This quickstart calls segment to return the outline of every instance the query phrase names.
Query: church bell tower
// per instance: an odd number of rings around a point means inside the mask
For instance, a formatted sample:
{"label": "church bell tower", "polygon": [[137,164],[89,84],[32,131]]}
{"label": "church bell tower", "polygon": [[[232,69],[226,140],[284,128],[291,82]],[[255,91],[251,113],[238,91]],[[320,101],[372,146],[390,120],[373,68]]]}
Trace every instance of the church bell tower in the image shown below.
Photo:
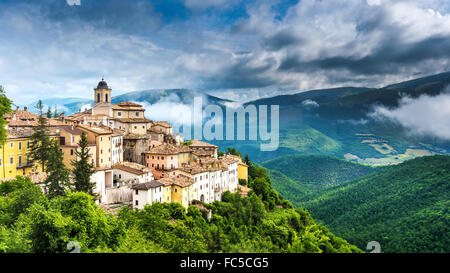
{"label": "church bell tower", "polygon": [[107,86],[109,85],[105,82],[103,77],[102,76],[102,80],[98,83],[97,88],[94,88],[95,93],[94,99],[95,105],[100,104],[111,104],[111,90],[113,90]]}
{"label": "church bell tower", "polygon": [[96,88],[94,88],[94,106],[92,109],[92,115],[105,115],[111,117],[112,117],[113,113],[112,114],[111,96],[111,92],[112,90],[104,80],[103,76],[102,79],[98,84]]}

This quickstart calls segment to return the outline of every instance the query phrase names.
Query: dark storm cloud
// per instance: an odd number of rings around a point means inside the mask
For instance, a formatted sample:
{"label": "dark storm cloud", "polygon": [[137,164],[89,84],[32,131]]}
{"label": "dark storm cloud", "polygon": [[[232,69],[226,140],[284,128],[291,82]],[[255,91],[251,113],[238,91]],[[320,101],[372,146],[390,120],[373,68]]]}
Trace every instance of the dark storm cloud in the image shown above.
{"label": "dark storm cloud", "polygon": [[286,30],[278,32],[274,35],[267,38],[263,40],[263,46],[268,50],[273,51],[277,51],[284,48],[292,46],[297,46],[304,42],[303,40],[298,37],[297,37],[291,32],[287,30]]}
{"label": "dark storm cloud", "polygon": [[275,66],[276,62],[273,58],[268,58],[263,61],[263,63],[257,66],[250,64],[251,58],[243,58],[233,65],[222,70],[215,75],[204,79],[203,80],[206,89],[224,89],[247,88],[258,88],[270,86],[278,83],[278,81],[264,75]]}
{"label": "dark storm cloud", "polygon": [[436,36],[414,43],[405,43],[391,39],[385,40],[384,43],[371,54],[361,58],[352,58],[339,56],[319,59],[305,62],[296,56],[290,56],[282,61],[278,69],[280,71],[291,71],[307,73],[322,70],[329,70],[344,69],[358,75],[388,74],[393,73],[397,73],[407,66],[413,65],[428,60],[436,60],[442,58],[450,58],[450,37],[446,37]]}

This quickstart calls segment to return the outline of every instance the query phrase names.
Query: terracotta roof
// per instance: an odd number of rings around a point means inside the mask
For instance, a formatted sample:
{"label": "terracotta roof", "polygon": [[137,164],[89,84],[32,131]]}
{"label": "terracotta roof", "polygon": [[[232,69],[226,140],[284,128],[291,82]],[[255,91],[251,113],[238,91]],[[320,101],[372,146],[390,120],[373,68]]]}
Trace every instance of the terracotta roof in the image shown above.
{"label": "terracotta roof", "polygon": [[178,170],[193,175],[206,172],[215,171],[221,170],[221,168],[216,168],[208,166],[205,166],[195,162],[191,162],[191,164],[189,165],[185,165],[179,168]]}
{"label": "terracotta roof", "polygon": [[235,156],[230,154],[226,154],[220,158],[221,161],[227,164],[230,164],[242,162],[241,158],[239,156]]}
{"label": "terracotta roof", "polygon": [[25,110],[14,110],[10,113],[8,113],[4,115],[4,119],[7,121],[9,126],[37,126],[38,124],[39,115],[36,114]]}
{"label": "terracotta roof", "polygon": [[78,128],[74,126],[66,125],[59,125],[55,127],[58,128],[67,132],[74,135],[80,135],[84,132]]}
{"label": "terracotta roof", "polygon": [[171,155],[178,154],[184,152],[190,152],[190,148],[186,146],[175,145],[169,144],[164,143],[164,144],[150,148],[151,149],[147,152],[145,153],[154,154],[160,154]]}
{"label": "terracotta roof", "polygon": [[164,121],[153,121],[152,124],[152,126],[160,126],[168,128],[172,128],[172,127],[168,122]]}
{"label": "terracotta roof", "polygon": [[122,106],[133,106],[142,107],[142,105],[132,102],[126,101],[125,102],[121,102],[113,105]]}
{"label": "terracotta roof", "polygon": [[112,130],[110,129],[98,127],[94,127],[84,126],[79,125],[78,128],[82,130],[86,130],[99,135],[103,135],[112,134]]}
{"label": "terracotta roof", "polygon": [[243,195],[248,195],[248,193],[251,189],[247,187],[242,185],[238,185],[238,189],[240,190],[240,194]]}
{"label": "terracotta roof", "polygon": [[114,128],[113,131],[113,135],[116,136],[124,136],[125,132],[126,131],[116,128]]}
{"label": "terracotta roof", "polygon": [[165,132],[157,130],[154,128],[151,128],[147,129],[147,132],[150,133],[154,133],[162,135],[165,135]]}
{"label": "terracotta roof", "polygon": [[152,121],[145,118],[117,118],[116,116],[115,120],[125,123],[149,123]]}
{"label": "terracotta roof", "polygon": [[133,185],[132,188],[132,189],[137,190],[147,190],[151,188],[155,188],[164,186],[164,184],[159,182],[155,180],[152,181],[138,184]]}
{"label": "terracotta roof", "polygon": [[205,142],[199,140],[195,140],[195,139],[190,141],[190,144],[187,144],[191,147],[211,147],[218,148],[218,146]]}
{"label": "terracotta roof", "polygon": [[90,110],[86,110],[82,112],[75,113],[64,118],[71,120],[81,120],[85,117],[83,116],[88,116],[92,115],[92,109],[88,109]]}
{"label": "terracotta roof", "polygon": [[212,149],[211,151],[205,150],[192,150],[192,154],[196,155],[200,157],[212,157],[210,156],[214,155],[214,151]]}
{"label": "terracotta roof", "polygon": [[33,132],[32,128],[20,128],[18,129],[8,128],[7,133],[7,137],[8,139],[25,138],[30,138],[33,133]]}
{"label": "terracotta roof", "polygon": [[177,175],[175,176],[162,178],[158,180],[157,181],[165,185],[165,186],[176,185],[182,187],[186,187],[191,185],[194,184],[194,180],[192,178],[182,175]]}
{"label": "terracotta roof", "polygon": [[137,163],[131,162],[124,162],[120,163],[117,163],[113,165],[113,169],[117,169],[138,175],[142,175],[147,173],[151,173],[153,171],[152,170],[144,166]]}

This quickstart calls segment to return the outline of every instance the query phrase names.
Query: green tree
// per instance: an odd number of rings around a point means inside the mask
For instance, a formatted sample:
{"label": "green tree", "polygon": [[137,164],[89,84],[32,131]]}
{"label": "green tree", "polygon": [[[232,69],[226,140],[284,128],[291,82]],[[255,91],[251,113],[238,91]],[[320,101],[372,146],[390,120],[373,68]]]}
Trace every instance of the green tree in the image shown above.
{"label": "green tree", "polygon": [[47,163],[49,157],[51,142],[49,134],[49,130],[47,126],[47,120],[44,116],[43,111],[43,105],[41,100],[39,100],[36,107],[38,109],[39,113],[38,126],[33,127],[33,133],[31,137],[30,150],[30,156],[32,160],[41,164],[42,172],[46,171],[45,170],[45,166]]}
{"label": "green tree", "polygon": [[65,195],[65,191],[70,188],[70,180],[69,178],[70,170],[66,168],[63,162],[63,154],[58,144],[57,140],[53,140],[51,146],[47,167],[47,173],[48,175],[44,183],[46,187],[47,193],[51,199],[57,196]]}
{"label": "green tree", "polygon": [[6,96],[2,86],[0,84],[0,145],[2,145],[7,136],[7,133],[5,128],[6,122],[3,117],[6,113],[10,112],[11,108],[11,100],[9,100]]}
{"label": "green tree", "polygon": [[81,136],[80,140],[78,144],[79,148],[75,153],[78,159],[71,162],[74,167],[73,173],[74,175],[74,182],[75,190],[85,192],[94,195],[93,190],[95,185],[91,181],[91,177],[95,170],[93,164],[89,163],[88,143],[86,134],[83,132]]}
{"label": "green tree", "polygon": [[50,107],[49,105],[46,115],[47,118],[52,118],[52,112]]}

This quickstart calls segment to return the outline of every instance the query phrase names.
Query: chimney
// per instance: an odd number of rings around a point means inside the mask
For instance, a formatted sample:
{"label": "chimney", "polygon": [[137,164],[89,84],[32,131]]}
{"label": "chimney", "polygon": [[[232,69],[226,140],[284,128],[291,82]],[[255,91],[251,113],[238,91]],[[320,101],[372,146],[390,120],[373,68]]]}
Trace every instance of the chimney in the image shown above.
{"label": "chimney", "polygon": [[21,108],[18,106],[16,106],[16,110],[19,110]]}
{"label": "chimney", "polygon": [[27,111],[28,107],[26,105],[24,108],[24,111]]}

